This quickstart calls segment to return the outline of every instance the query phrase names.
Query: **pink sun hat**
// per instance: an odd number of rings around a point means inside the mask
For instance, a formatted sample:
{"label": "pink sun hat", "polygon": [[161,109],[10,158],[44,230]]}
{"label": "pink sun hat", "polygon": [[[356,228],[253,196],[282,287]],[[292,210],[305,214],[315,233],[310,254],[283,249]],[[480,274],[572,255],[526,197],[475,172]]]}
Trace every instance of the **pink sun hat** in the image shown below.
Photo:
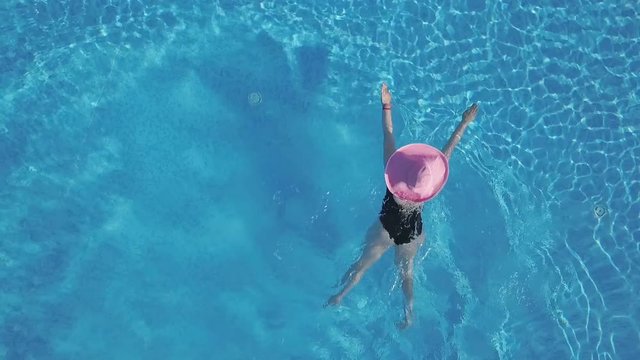
{"label": "pink sun hat", "polygon": [[443,188],[448,178],[449,170],[448,160],[442,152],[436,148],[427,144],[413,143],[402,147],[396,150],[391,156],[386,164],[385,173],[385,180],[387,187],[392,194],[402,199],[414,202],[424,202],[429,200],[436,196]]}

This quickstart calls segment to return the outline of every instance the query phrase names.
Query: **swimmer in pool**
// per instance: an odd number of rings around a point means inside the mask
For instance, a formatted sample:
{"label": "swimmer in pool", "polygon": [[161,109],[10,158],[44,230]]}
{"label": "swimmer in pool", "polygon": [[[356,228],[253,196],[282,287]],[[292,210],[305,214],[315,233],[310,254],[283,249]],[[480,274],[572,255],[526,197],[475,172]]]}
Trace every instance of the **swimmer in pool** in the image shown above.
{"label": "swimmer in pool", "polygon": [[381,92],[382,114],[382,127],[384,136],[383,155],[385,170],[386,193],[379,216],[370,227],[366,235],[363,251],[360,257],[345,273],[340,283],[342,290],[328,299],[327,305],[339,305],[344,297],[362,278],[365,272],[391,247],[395,247],[395,262],[399,269],[402,280],[402,287],[405,299],[404,320],[397,325],[402,329],[411,325],[413,312],[413,271],[415,255],[425,240],[422,223],[422,209],[425,202],[435,197],[443,187],[448,177],[448,161],[455,147],[461,139],[467,127],[476,118],[478,107],[476,103],[463,112],[462,119],[442,151],[425,144],[410,144],[396,150],[391,111],[391,95],[386,84],[382,84]]}

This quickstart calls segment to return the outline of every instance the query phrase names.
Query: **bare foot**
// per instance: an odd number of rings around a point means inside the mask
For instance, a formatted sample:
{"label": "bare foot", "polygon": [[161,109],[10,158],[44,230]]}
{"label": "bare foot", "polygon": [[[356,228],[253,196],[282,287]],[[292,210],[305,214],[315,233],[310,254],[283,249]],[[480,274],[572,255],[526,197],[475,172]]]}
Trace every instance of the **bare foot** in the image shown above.
{"label": "bare foot", "polygon": [[462,116],[463,118],[463,122],[468,124],[469,123],[473,121],[476,117],[478,109],[478,105],[475,103],[465,110]]}
{"label": "bare foot", "polygon": [[396,323],[396,325],[398,328],[398,329],[402,330],[406,329],[411,326],[412,322],[410,319],[405,319],[405,321],[400,322]]}
{"label": "bare foot", "polygon": [[402,322],[397,323],[396,326],[401,330],[403,330],[411,326],[412,322],[412,304],[409,308],[405,307],[405,320]]}
{"label": "bare foot", "polygon": [[325,304],[324,307],[331,306],[335,306],[340,305],[342,298],[342,297],[338,295],[334,295],[330,297]]}

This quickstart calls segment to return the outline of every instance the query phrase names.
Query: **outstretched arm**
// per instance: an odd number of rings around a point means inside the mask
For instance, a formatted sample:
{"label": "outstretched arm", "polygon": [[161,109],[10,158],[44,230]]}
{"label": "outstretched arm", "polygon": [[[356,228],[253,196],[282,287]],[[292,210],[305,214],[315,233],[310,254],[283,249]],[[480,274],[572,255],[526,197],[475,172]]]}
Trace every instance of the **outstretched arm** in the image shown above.
{"label": "outstretched arm", "polygon": [[475,118],[477,114],[478,109],[478,105],[474,103],[471,107],[470,107],[463,113],[462,120],[459,124],[446,145],[443,149],[443,153],[449,160],[455,147],[461,139],[469,123],[471,123]]}
{"label": "outstretched arm", "polygon": [[395,141],[393,133],[393,127],[391,111],[391,95],[386,84],[383,82],[381,90],[382,116],[382,127],[384,136],[383,153],[383,157],[384,165],[385,167],[390,157],[396,150],[395,145]]}

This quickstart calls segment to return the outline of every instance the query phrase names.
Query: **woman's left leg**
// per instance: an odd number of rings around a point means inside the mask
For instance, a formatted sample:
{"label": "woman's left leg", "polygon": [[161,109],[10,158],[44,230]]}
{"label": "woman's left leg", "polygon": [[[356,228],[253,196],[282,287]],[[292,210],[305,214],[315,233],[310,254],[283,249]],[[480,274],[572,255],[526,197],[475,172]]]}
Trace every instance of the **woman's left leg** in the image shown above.
{"label": "woman's left leg", "polygon": [[369,229],[366,236],[364,249],[360,257],[356,262],[352,264],[343,277],[341,283],[344,287],[338,294],[331,296],[327,302],[327,305],[335,305],[339,304],[343,298],[353,287],[359,283],[365,273],[393,244],[393,240],[391,240],[387,231],[383,227],[377,218]]}

